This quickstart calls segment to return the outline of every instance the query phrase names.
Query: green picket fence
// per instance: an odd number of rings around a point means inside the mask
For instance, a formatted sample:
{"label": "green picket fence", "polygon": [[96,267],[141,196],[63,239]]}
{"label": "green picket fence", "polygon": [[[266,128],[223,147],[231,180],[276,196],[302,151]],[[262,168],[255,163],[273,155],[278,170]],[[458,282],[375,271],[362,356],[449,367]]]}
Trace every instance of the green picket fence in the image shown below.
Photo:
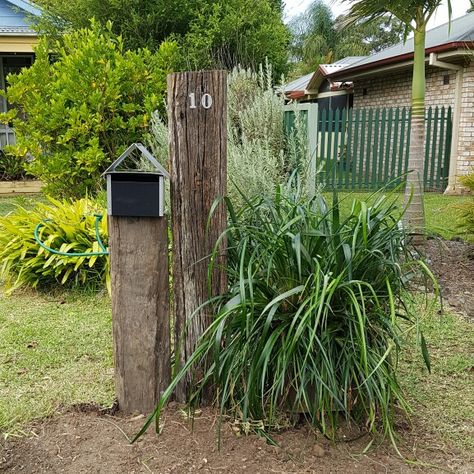
{"label": "green picket fence", "polygon": [[[317,181],[331,188],[335,187],[346,190],[373,190],[385,186],[395,186],[399,184],[408,170],[408,156],[410,141],[410,130],[411,116],[409,108],[379,108],[367,109],[321,110],[318,117],[318,135],[316,157],[317,166],[320,171],[316,177]],[[452,129],[452,107],[429,107],[426,112],[426,145],[424,178],[426,191],[444,191],[448,179]]]}

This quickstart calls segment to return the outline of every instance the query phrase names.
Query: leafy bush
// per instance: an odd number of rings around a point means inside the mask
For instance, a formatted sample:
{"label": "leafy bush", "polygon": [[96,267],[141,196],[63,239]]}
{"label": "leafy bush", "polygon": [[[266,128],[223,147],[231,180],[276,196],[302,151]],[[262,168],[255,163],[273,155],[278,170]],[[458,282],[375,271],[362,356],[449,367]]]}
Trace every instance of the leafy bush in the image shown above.
{"label": "leafy bush", "polygon": [[[4,121],[13,123],[17,137],[16,155],[21,157],[28,153],[35,158],[27,168],[45,183],[47,193],[63,197],[83,197],[88,192],[93,195],[101,186],[100,174],[129,144],[142,140],[147,132],[152,111],[163,105],[163,98],[166,87],[166,76],[175,61],[176,43],[164,41],[155,55],[145,49],[137,51],[125,51],[122,40],[111,32],[111,24],[105,30],[93,22],[90,29],[82,29],[65,35],[60,44],[51,44],[45,37],[36,49],[36,60],[32,67],[24,69],[19,75],[9,75],[8,102],[17,106],[2,116]],[[50,51],[56,49],[55,60],[51,62]]]}
{"label": "leafy bush", "polygon": [[5,149],[0,150],[0,181],[4,181],[21,180],[26,177],[26,172],[25,167],[27,163],[24,157],[19,157],[9,151],[8,148],[3,148]]}
{"label": "leafy bush", "polygon": [[[40,238],[47,246],[62,252],[79,253],[97,252],[101,250],[96,239],[95,220],[95,213],[103,214],[104,210],[99,204],[89,199],[82,199],[74,202],[53,200],[51,197],[47,203],[38,203],[34,209],[27,209],[20,207],[6,216],[0,218],[0,279],[6,282],[8,290],[12,291],[23,286],[46,287],[53,285],[78,286],[98,289],[105,285],[110,286],[109,261],[107,256],[78,257],[66,257],[53,254],[40,247],[34,237],[35,228],[39,223],[44,222],[39,234]],[[99,235],[106,246],[107,239],[107,219],[100,220]]]}
{"label": "leafy bush", "polygon": [[[459,225],[459,229],[463,235],[469,240],[474,242],[474,198],[469,202],[467,202],[459,206],[460,211],[461,215],[461,224]],[[462,184],[472,192],[474,193],[474,172],[470,174],[465,176],[460,179]]]}
{"label": "leafy bush", "polygon": [[268,58],[276,66],[279,75],[287,70],[289,34],[283,20],[283,8],[281,0],[70,0],[36,0],[45,10],[40,21],[40,31],[60,37],[62,31],[87,26],[90,18],[94,18],[103,24],[111,20],[113,31],[123,37],[126,47],[132,49],[147,47],[154,51],[171,36],[180,44],[179,64],[182,69],[187,70],[213,69],[221,67],[229,69],[238,64],[248,67],[254,66]]}
{"label": "leafy bush", "polygon": [[[214,387],[220,409],[240,417],[245,424],[273,427],[282,411],[301,412],[327,436],[335,437],[341,419],[352,420],[371,431],[381,430],[393,438],[395,407],[405,410],[409,409],[397,379],[397,361],[402,339],[401,321],[416,325],[417,315],[410,313],[408,282],[416,267],[427,268],[415,261],[404,248],[405,237],[397,218],[396,198],[381,197],[373,206],[355,199],[348,217],[341,217],[337,200],[331,209],[321,195],[310,201],[290,186],[278,190],[274,198],[253,200],[237,215],[232,211],[230,223],[223,236],[228,241],[228,292],[208,302],[215,310],[215,318],[197,344],[195,351],[167,389],[152,416],[158,415],[177,383],[197,366],[204,367],[203,374],[191,389],[190,402],[196,405],[204,387]],[[425,363],[429,364],[425,340],[420,336]]]}

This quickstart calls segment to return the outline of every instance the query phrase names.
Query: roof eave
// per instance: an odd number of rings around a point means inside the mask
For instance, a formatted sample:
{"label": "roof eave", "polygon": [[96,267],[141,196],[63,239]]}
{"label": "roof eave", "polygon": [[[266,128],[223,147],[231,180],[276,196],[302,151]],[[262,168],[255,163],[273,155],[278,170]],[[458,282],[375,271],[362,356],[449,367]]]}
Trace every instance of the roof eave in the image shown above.
{"label": "roof eave", "polygon": [[[415,53],[411,52],[400,55],[387,58],[371,63],[353,67],[349,67],[339,71],[329,74],[328,77],[335,79],[349,78],[364,72],[372,70],[376,71],[377,69],[388,65],[405,62],[413,59]],[[474,47],[474,41],[469,41],[465,42],[451,42],[425,49],[425,55],[429,57],[430,53],[439,53],[452,50],[461,49],[468,49]]]}
{"label": "roof eave", "polygon": [[38,37],[38,33],[33,31],[20,32],[16,32],[0,31],[0,37]]}

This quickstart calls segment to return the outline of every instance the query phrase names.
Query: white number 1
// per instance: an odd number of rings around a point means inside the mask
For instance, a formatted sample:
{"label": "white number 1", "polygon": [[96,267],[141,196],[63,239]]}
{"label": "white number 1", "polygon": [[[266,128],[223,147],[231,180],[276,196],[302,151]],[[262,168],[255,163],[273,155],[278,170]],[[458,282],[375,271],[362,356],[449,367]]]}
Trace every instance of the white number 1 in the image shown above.
{"label": "white number 1", "polygon": [[198,108],[196,107],[195,98],[195,93],[190,93],[192,94],[189,94],[191,104],[190,107],[192,109]]}

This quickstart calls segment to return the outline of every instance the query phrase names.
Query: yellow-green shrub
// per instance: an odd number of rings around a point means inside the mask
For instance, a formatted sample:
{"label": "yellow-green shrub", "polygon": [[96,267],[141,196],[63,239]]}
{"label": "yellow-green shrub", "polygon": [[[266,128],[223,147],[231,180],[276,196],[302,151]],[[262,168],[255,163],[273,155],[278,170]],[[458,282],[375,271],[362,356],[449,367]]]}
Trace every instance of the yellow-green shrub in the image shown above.
{"label": "yellow-green shrub", "polygon": [[[146,49],[131,51],[125,49],[122,39],[112,33],[110,24],[103,28],[93,21],[90,27],[65,34],[57,44],[43,37],[36,49],[36,58],[32,67],[23,69],[18,75],[10,75],[8,79],[7,101],[15,106],[0,117],[3,123],[12,123],[16,133],[17,144],[9,149],[18,157],[28,156],[33,158],[27,166],[29,172],[43,181],[48,194],[56,197],[79,198],[96,193],[102,186],[101,174],[131,143],[142,141],[147,132],[151,115],[155,109],[162,107],[166,84],[166,74],[173,69],[177,45],[173,42],[163,42],[155,53]],[[51,51],[55,52],[54,61],[51,61]]]}
{"label": "yellow-green shrub", "polygon": [[[48,246],[58,251],[79,253],[96,252],[100,250],[96,237],[95,224],[95,214],[103,214],[104,210],[97,202],[89,199],[82,199],[75,201],[59,201],[51,198],[45,203],[38,203],[34,209],[27,209],[20,207],[0,219],[0,276],[9,291],[26,285],[34,288],[61,285],[69,287],[84,287],[97,289],[109,284],[109,256],[69,257],[52,254],[39,246],[34,237],[34,231],[39,222],[44,224],[39,233],[41,240]],[[99,225],[99,234],[103,242],[107,246],[107,219],[103,218]]]}

